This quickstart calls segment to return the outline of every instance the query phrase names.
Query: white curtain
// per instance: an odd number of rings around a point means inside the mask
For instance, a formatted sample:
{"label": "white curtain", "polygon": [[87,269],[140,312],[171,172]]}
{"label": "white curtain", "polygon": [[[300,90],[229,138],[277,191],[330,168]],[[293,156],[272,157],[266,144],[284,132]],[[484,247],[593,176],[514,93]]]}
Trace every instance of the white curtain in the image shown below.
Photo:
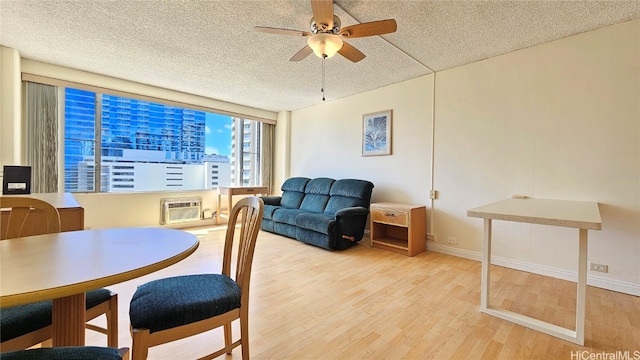
{"label": "white curtain", "polygon": [[271,185],[272,183],[273,161],[273,141],[275,129],[275,126],[264,122],[262,124],[262,132],[261,137],[262,141],[261,156],[261,186],[268,186],[268,194],[272,193]]}
{"label": "white curtain", "polygon": [[26,116],[25,127],[26,137],[25,148],[26,163],[32,167],[32,183],[31,188],[33,193],[58,192],[58,104],[57,87],[30,82],[26,82]]}

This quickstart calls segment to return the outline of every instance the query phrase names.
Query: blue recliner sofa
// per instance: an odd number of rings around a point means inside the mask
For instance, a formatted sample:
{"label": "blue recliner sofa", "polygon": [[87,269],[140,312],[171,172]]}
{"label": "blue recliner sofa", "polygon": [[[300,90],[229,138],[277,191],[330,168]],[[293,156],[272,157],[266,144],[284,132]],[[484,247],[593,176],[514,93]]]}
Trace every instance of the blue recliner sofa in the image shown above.
{"label": "blue recliner sofa", "polygon": [[289,237],[305,243],[331,250],[342,250],[354,245],[362,239],[367,221],[371,196],[374,185],[369,181],[354,179],[344,179],[336,180],[329,178],[319,178],[311,179],[304,177],[293,177],[285,181],[281,188],[283,196],[270,196],[262,197],[265,205],[261,229],[270,232]]}

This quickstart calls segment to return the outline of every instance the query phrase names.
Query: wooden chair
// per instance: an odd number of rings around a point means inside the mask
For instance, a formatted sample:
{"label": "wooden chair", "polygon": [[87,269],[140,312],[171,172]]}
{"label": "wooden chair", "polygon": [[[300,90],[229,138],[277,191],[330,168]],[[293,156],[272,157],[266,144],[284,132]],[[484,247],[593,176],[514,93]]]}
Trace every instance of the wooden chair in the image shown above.
{"label": "wooden chair", "polygon": [[[131,324],[132,344],[132,360],[146,359],[150,347],[185,338],[213,329],[224,326],[225,347],[205,357],[211,359],[225,353],[230,354],[235,347],[241,345],[243,359],[249,359],[248,312],[250,275],[255,246],[263,215],[263,201],[256,197],[247,197],[239,201],[233,208],[230,214],[225,240],[222,270],[222,274],[202,274],[181,276],[157,280],[139,286],[132,298],[129,311]],[[240,231],[234,277],[231,274],[236,226],[238,222]],[[240,319],[240,338],[232,343],[231,322]]]}
{"label": "wooden chair", "polygon": [[[5,209],[11,209],[7,224],[3,224],[2,231],[2,239],[10,239],[23,236],[27,229],[31,229],[30,233],[34,235],[53,233],[57,233],[61,231],[60,218],[58,211],[53,205],[41,200],[27,197],[11,196],[2,196],[0,199],[0,208]],[[45,225],[39,224],[30,223],[29,220],[34,221],[39,221],[43,220],[47,223]],[[38,218],[39,212],[44,216]],[[34,228],[38,230],[33,231]]]}
{"label": "wooden chair", "polygon": [[[42,301],[34,303],[5,308],[0,311],[0,348],[2,352],[25,349],[48,340],[52,338],[52,301]],[[58,211],[55,207],[44,201],[28,197],[12,196],[1,196],[0,201],[0,207],[5,211],[10,210],[8,221],[1,227],[3,238],[8,239],[20,237],[23,232],[28,229],[30,234],[34,234],[34,228],[38,228],[41,234],[60,232],[60,219]],[[103,328],[92,324],[86,324],[87,328],[107,335],[107,346],[116,348],[118,344],[118,309],[117,294],[107,289],[102,288],[86,292],[86,321],[91,320],[103,314],[106,316],[107,327]],[[29,222],[34,221],[45,221],[46,225],[40,224],[35,226]]]}
{"label": "wooden chair", "polygon": [[101,347],[85,346],[87,347],[68,347],[46,348],[39,348],[2,353],[2,360],[76,360],[80,359],[89,360],[129,360],[128,348],[124,348],[118,349],[110,347],[105,348]]}

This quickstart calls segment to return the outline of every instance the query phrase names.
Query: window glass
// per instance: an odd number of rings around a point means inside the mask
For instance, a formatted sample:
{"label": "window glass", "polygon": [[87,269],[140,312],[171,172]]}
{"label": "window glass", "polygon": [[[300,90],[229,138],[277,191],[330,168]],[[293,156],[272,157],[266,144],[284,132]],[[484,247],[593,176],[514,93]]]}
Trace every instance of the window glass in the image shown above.
{"label": "window glass", "polygon": [[67,91],[65,95],[65,124],[64,128],[65,170],[65,191],[70,192],[74,191],[89,192],[94,191],[95,180],[94,175],[95,136],[96,94],[91,92],[79,90]]}
{"label": "window glass", "polygon": [[[253,161],[246,161],[247,154],[260,148],[259,140],[260,122],[213,113],[135,99],[66,88],[65,93],[64,159],[65,165],[65,192],[92,192],[99,188],[103,192],[183,190],[215,189],[219,186],[240,185],[259,185],[260,158],[253,156]],[[96,164],[100,164],[100,177],[96,178]],[[242,139],[242,144],[234,147],[234,139]]]}

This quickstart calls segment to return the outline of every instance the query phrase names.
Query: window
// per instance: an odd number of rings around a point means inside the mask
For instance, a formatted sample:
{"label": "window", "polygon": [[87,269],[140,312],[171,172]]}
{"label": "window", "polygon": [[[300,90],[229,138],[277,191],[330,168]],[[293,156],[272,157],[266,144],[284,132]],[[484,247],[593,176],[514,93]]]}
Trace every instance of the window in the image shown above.
{"label": "window", "polygon": [[[261,122],[158,103],[65,87],[64,152],[65,192],[100,192],[183,190],[209,189],[227,185],[260,185],[260,159],[259,155]],[[234,144],[234,139],[242,139],[242,144]]]}

